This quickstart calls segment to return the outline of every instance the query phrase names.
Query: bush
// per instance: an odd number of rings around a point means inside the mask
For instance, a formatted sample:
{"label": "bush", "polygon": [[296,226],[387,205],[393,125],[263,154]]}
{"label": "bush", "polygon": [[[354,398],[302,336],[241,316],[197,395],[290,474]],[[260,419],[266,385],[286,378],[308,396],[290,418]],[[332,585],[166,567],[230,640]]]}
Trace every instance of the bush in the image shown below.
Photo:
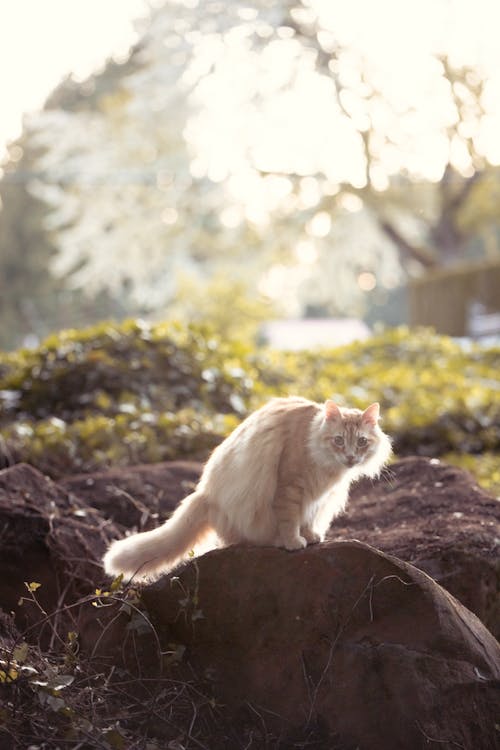
{"label": "bush", "polygon": [[[171,323],[151,325],[137,320],[118,325],[105,324],[81,331],[67,331],[49,338],[38,349],[0,356],[0,442],[7,461],[24,459],[53,477],[110,466],[188,457],[202,459],[245,415],[272,396],[297,394],[320,401],[331,397],[340,403],[363,408],[373,401],[381,402],[384,428],[393,438],[397,455],[454,456],[454,461],[473,469],[480,464],[479,478],[489,489],[497,488],[498,458],[500,451],[499,347],[466,346],[427,330],[394,329],[364,342],[317,352],[285,353],[255,348],[248,342],[223,341],[209,325],[182,326]],[[480,454],[488,454],[488,461],[479,461]]]}

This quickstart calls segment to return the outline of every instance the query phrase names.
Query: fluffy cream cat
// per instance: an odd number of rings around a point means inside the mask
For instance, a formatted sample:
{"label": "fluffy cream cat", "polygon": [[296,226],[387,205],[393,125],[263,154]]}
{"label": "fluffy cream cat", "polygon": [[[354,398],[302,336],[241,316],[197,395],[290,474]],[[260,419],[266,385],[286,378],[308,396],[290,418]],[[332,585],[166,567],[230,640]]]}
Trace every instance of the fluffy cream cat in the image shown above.
{"label": "fluffy cream cat", "polygon": [[391,442],[378,426],[379,404],[373,404],[364,411],[339,407],[331,399],[322,405],[300,398],[276,398],[245,419],[214,451],[206,464],[196,490],[182,501],[169,520],[155,530],[135,534],[112,544],[104,557],[105,571],[111,575],[123,574],[139,580],[151,579],[171,569],[196,545],[215,532],[221,546],[239,543],[280,546],[290,550],[302,549],[308,544],[322,541],[331,521],[346,505],[350,483],[363,475],[376,476],[391,454]]}

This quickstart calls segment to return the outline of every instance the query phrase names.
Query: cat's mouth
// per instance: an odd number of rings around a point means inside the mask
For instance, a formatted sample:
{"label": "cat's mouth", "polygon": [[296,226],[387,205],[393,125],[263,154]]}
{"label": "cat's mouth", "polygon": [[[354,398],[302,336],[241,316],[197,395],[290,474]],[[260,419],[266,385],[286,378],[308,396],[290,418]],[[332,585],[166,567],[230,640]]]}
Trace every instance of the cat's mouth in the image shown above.
{"label": "cat's mouth", "polygon": [[345,456],[344,461],[345,465],[350,468],[357,464],[358,462],[357,458],[353,456]]}

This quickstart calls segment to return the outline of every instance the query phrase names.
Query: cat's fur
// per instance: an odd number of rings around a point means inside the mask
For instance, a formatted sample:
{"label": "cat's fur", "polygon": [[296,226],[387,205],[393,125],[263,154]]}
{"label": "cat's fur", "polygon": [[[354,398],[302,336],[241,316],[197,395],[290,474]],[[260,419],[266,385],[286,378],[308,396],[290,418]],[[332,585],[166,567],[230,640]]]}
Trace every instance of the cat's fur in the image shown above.
{"label": "cat's fur", "polygon": [[350,483],[362,475],[373,476],[378,474],[391,453],[391,442],[378,426],[379,406],[374,403],[364,411],[339,407],[331,400],[322,405],[300,398],[276,398],[243,421],[215,450],[208,461],[195,491],[185,498],[167,522],[155,530],[135,534],[112,544],[104,558],[105,571],[110,575],[125,574],[139,580],[150,579],[173,568],[193,547],[215,531],[221,546],[239,543],[280,546],[290,550],[300,549],[311,543],[322,541],[331,521],[346,505]]}

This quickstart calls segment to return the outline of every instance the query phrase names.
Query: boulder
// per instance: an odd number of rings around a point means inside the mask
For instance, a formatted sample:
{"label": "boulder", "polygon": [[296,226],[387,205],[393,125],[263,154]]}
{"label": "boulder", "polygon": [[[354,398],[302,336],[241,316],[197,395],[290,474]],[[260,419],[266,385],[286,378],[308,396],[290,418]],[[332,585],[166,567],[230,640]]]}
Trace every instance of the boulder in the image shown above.
{"label": "boulder", "polygon": [[[323,739],[319,747],[362,748],[369,750],[419,750],[435,743],[441,747],[490,750],[498,746],[498,709],[500,669],[500,646],[478,619],[422,571],[359,542],[331,542],[290,553],[280,549],[237,546],[213,551],[143,590],[142,599],[156,632],[137,636],[134,648],[129,642],[126,653],[141,653],[141,667],[158,674],[158,637],[165,654],[185,653],[182,661],[173,668],[176,680],[192,680],[194,675],[210,684],[214,701],[234,727],[251,712],[272,736],[304,736],[307,729]],[[130,627],[115,622],[114,632],[108,629],[108,643],[121,644],[131,636]]]}

